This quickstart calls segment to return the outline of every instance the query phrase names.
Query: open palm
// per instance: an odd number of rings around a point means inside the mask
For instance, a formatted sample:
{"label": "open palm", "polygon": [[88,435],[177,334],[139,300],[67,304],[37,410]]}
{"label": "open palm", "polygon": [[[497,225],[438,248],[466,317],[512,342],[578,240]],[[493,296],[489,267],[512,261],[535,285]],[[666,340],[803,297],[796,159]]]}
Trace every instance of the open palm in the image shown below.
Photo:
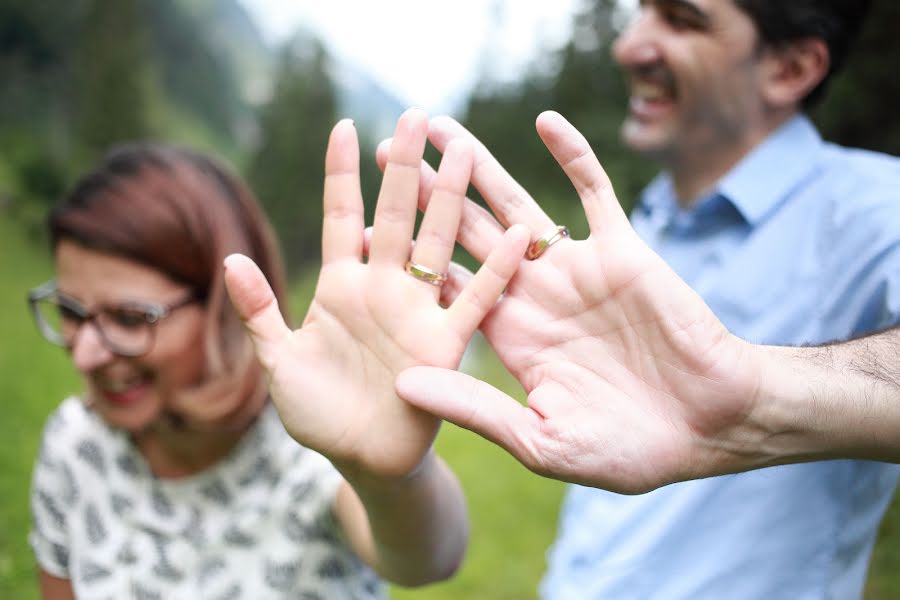
{"label": "open palm", "polygon": [[[283,321],[267,282],[249,259],[236,255],[227,260],[226,282],[233,301],[251,333],[260,361],[269,374],[271,394],[288,432],[301,443],[329,457],[342,471],[402,477],[414,470],[428,452],[438,428],[440,420],[396,398],[393,386],[397,373],[409,366],[431,365],[455,369],[472,334],[501,293],[520,261],[528,235],[523,227],[506,235],[487,259],[484,267],[446,310],[439,305],[439,287],[411,276],[404,268],[410,256],[419,184],[418,170],[425,144],[428,119],[419,111],[409,111],[400,119],[378,201],[368,260],[363,259],[364,222],[358,170],[359,152],[355,130],[349,121],[340,122],[332,133],[326,159],[322,264],[314,299],[301,328],[292,332]],[[447,271],[473,159],[468,144],[458,143],[447,149],[411,260],[438,273]]]}
{"label": "open palm", "polygon": [[[538,131],[575,186],[583,203],[592,234],[587,240],[562,239],[539,258],[522,264],[502,300],[481,325],[485,337],[528,394],[527,408],[485,384],[463,379],[467,376],[434,370],[411,370],[398,380],[398,391],[413,404],[473,430],[498,443],[538,473],[623,492],[640,492],[711,469],[727,472],[731,457],[741,451],[733,442],[735,430],[746,426],[756,387],[754,376],[739,378],[736,366],[745,359],[748,346],[728,333],[700,299],[632,230],[599,163],[582,136],[556,113],[545,113],[538,121]],[[479,259],[508,224],[526,224],[536,237],[552,230],[555,224],[482,147],[477,148],[473,180],[498,219],[472,205],[467,206],[459,241]],[[447,119],[433,126],[432,139],[439,148],[456,139],[474,139],[457,124]],[[454,285],[463,285],[468,277],[461,273]]]}

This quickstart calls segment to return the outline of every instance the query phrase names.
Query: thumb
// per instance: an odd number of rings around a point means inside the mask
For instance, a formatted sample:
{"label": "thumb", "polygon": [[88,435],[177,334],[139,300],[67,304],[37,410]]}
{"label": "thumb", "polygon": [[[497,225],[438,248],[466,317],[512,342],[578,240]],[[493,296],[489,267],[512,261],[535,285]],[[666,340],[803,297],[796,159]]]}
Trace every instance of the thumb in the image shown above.
{"label": "thumb", "polygon": [[395,389],[399,397],[413,405],[442,419],[474,432],[503,448],[527,467],[534,469],[537,457],[532,440],[536,439],[540,417],[534,410],[523,406],[511,397],[494,387],[469,375],[448,369],[421,366],[407,369],[400,373],[395,382]]}
{"label": "thumb", "polygon": [[249,332],[261,363],[270,371],[275,359],[275,352],[278,345],[291,331],[285,322],[271,287],[258,266],[249,258],[240,254],[232,254],[224,259],[225,274],[225,285],[232,303]]}

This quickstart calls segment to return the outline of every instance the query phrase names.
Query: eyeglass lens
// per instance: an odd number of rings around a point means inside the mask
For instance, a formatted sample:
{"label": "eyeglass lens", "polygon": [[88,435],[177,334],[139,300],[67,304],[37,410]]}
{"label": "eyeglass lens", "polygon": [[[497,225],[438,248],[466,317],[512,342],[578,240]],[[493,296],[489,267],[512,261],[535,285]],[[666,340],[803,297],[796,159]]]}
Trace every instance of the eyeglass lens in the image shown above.
{"label": "eyeglass lens", "polygon": [[146,311],[138,308],[120,307],[106,307],[91,318],[87,310],[66,298],[51,297],[40,300],[35,303],[37,317],[42,331],[49,341],[70,347],[81,327],[86,321],[90,320],[109,349],[117,353],[127,355],[136,355],[144,353],[151,345],[153,333],[151,319]]}

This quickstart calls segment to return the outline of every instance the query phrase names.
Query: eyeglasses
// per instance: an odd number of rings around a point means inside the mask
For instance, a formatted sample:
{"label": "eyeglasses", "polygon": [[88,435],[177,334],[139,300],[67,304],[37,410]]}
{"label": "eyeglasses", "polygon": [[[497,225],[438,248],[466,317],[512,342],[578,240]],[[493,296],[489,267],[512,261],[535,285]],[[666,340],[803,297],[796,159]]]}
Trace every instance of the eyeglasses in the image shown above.
{"label": "eyeglasses", "polygon": [[193,293],[174,303],[167,305],[148,302],[129,302],[113,306],[101,306],[91,312],[79,302],[58,290],[55,281],[50,281],[28,292],[28,303],[38,329],[45,339],[56,345],[71,348],[78,332],[86,322],[92,323],[105,347],[115,354],[126,357],[141,356],[150,350],[155,340],[156,324],[177,309],[197,301],[198,297]]}

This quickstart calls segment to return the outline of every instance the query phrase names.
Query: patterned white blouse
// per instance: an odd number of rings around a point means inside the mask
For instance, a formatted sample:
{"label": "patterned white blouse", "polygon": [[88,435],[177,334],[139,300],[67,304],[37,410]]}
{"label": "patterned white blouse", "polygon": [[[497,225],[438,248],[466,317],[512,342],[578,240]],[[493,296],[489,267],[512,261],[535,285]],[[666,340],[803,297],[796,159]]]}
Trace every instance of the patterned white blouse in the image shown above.
{"label": "patterned white blouse", "polygon": [[198,475],[176,481],[156,478],[125,432],[110,428],[77,397],[64,401],[47,422],[33,476],[31,496],[33,526],[29,539],[41,568],[52,575],[70,580],[77,597],[92,600],[198,600],[273,599],[327,600],[384,598],[384,589],[377,576],[360,561],[345,542],[331,511],[341,477],[324,457],[297,444],[285,431],[273,407],[268,406],[238,445],[225,459]]}

